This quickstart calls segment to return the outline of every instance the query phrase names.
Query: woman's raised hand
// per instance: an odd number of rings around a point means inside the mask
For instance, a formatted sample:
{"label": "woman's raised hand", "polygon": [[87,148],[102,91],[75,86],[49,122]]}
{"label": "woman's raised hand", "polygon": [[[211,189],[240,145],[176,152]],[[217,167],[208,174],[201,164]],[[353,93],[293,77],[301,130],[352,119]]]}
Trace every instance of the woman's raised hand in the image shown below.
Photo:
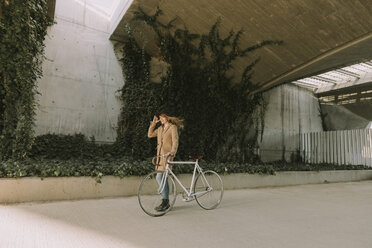
{"label": "woman's raised hand", "polygon": [[154,123],[156,123],[160,121],[156,115],[154,115],[153,120]]}

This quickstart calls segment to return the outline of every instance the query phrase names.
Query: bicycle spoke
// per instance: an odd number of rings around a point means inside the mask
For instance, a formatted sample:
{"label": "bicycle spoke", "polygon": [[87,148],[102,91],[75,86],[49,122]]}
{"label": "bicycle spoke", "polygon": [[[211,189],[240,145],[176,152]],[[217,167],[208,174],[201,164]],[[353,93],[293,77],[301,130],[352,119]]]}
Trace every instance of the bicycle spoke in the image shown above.
{"label": "bicycle spoke", "polygon": [[[149,215],[154,217],[161,216],[170,211],[173,206],[176,199],[176,192],[175,185],[174,181],[172,177],[168,177],[169,189],[169,201],[170,207],[165,211],[160,212],[155,209],[162,203],[163,198],[159,189],[159,184],[156,178],[157,172],[152,172],[145,177],[141,183],[138,193],[138,197],[139,203],[144,212]],[[164,191],[164,186],[163,189]]]}
{"label": "bicycle spoke", "polygon": [[205,171],[197,177],[194,188],[194,192],[197,203],[203,208],[208,210],[216,208],[220,203],[222,199],[223,195],[223,185],[222,180],[216,172],[212,171]]}

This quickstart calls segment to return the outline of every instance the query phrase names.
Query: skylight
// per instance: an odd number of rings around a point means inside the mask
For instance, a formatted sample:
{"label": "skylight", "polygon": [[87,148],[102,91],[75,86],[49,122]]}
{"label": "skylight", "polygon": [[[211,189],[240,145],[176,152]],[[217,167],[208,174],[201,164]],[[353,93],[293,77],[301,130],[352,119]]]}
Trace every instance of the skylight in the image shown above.
{"label": "skylight", "polygon": [[348,87],[365,83],[372,82],[372,61],[367,61],[369,62],[365,62],[333,70],[325,73],[310,77],[301,79],[293,82],[295,84],[312,90],[317,93],[322,92]]}

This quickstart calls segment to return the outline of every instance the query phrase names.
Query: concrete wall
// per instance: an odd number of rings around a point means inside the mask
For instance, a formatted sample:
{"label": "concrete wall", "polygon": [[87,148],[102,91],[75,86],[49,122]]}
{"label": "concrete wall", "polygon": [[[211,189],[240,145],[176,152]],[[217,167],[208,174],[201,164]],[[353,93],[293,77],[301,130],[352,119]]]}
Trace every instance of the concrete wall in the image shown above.
{"label": "concrete wall", "polygon": [[[138,192],[138,188],[143,177],[127,177],[122,179],[112,176],[106,176],[102,178],[102,184],[96,183],[95,179],[90,177],[72,177],[46,178],[42,180],[40,178],[32,177],[13,179],[0,179],[0,203],[12,203],[36,201],[69,200],[109,197],[135,196]],[[284,186],[304,184],[314,184],[336,182],[342,182],[368,180],[372,180],[372,170],[352,170],[348,171],[293,172],[279,172],[275,175],[242,174],[244,173],[221,175],[225,190],[262,187]],[[178,175],[182,183],[186,186],[190,184],[192,175],[188,174]],[[177,192],[182,192],[181,187],[177,184]]]}
{"label": "concrete wall", "polygon": [[299,134],[308,132],[323,131],[321,118],[320,116],[318,99],[309,90],[290,84],[285,84],[264,93],[263,96],[267,106],[265,111],[263,135],[258,137],[259,152],[263,162],[279,160],[284,157],[287,161],[291,161],[291,156],[295,155],[296,151],[300,149],[300,138]]}
{"label": "concrete wall", "polygon": [[38,81],[38,89],[41,94],[39,98],[39,105],[36,117],[36,135],[48,133],[71,134],[81,132],[88,137],[95,136],[96,141],[105,142],[115,141],[118,116],[120,111],[120,103],[116,93],[124,84],[121,68],[114,52],[113,43],[109,40],[110,30],[110,14],[97,7],[94,0],[57,0],[56,5],[55,18],[56,24],[49,28],[46,40],[46,59],[43,65],[44,76]]}

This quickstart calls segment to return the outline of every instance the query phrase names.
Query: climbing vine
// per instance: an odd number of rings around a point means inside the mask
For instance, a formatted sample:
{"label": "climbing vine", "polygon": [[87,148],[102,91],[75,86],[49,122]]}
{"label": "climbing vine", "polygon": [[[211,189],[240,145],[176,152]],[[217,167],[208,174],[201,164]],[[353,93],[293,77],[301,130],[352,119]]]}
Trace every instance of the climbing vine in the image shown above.
{"label": "climbing vine", "polygon": [[34,138],[33,128],[36,102],[35,103],[36,85],[36,80],[42,76],[41,64],[43,59],[44,41],[48,26],[52,23],[50,19],[47,15],[47,0],[0,0],[0,102],[0,159],[12,158],[21,159],[25,157],[31,148]]}
{"label": "climbing vine", "polygon": [[[232,68],[233,61],[240,57],[246,57],[253,51],[267,45],[279,45],[281,41],[265,41],[243,49],[239,46],[239,41],[243,33],[241,30],[237,32],[231,31],[226,37],[222,37],[219,31],[220,19],[215,23],[207,34],[193,34],[186,27],[180,28],[174,25],[176,18],[166,24],[161,23],[157,18],[163,14],[159,8],[154,15],[147,15],[140,7],[132,20],[127,26],[128,37],[124,43],[123,66],[123,72],[125,76],[125,84],[122,89],[121,99],[123,104],[119,126],[117,146],[125,153],[138,157],[152,156],[155,152],[155,144],[149,141],[146,136],[149,123],[154,113],[160,110],[185,119],[185,129],[181,134],[178,156],[182,158],[189,154],[203,154],[207,160],[232,161],[244,162],[253,158],[253,151],[257,138],[257,129],[252,136],[243,131],[252,129],[254,124],[253,115],[255,108],[263,102],[261,95],[248,96],[254,88],[251,78],[252,70],[257,63],[259,59],[252,59],[252,63],[247,66],[241,76],[240,83],[232,84],[232,79],[227,74]],[[168,65],[166,73],[161,79],[161,84],[153,83],[150,75],[150,63],[151,57],[146,51],[145,47],[146,41],[137,42],[131,23],[140,22],[144,23],[154,31],[159,52],[157,58]]]}
{"label": "climbing vine", "polygon": [[133,36],[131,28],[128,24],[127,27],[127,31],[130,37],[124,42],[125,50],[131,52],[125,52],[123,57],[122,62],[126,85],[121,91],[121,99],[125,99],[123,102],[123,106],[121,112],[121,117],[119,121],[118,140],[115,145],[118,147],[119,151],[125,149],[124,152],[129,155],[138,158],[143,154],[150,154],[153,149],[149,146],[144,144],[146,140],[147,128],[149,121],[148,117],[156,111],[156,108],[159,104],[155,92],[156,92],[155,85],[149,83],[150,75],[150,64],[149,66],[150,57],[144,50],[144,49],[138,46]]}

